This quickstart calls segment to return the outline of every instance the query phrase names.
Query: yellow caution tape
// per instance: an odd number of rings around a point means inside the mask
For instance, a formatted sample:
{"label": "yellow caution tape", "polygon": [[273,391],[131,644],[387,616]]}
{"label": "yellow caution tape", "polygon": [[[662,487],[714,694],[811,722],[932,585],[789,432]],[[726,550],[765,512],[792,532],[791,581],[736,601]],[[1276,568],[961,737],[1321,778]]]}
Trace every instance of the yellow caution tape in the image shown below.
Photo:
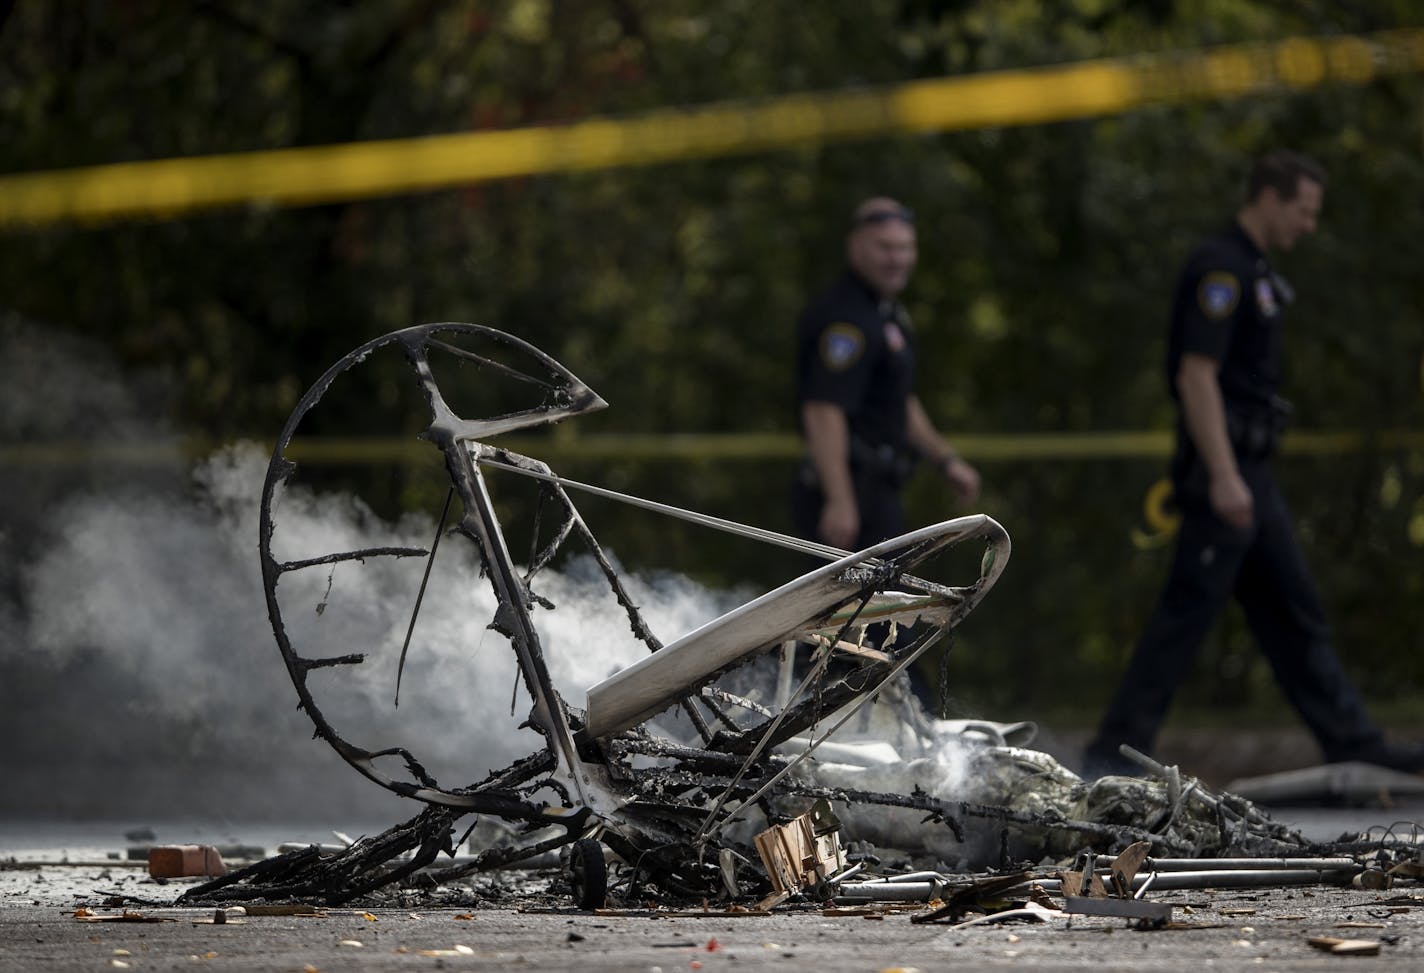
{"label": "yellow caution tape", "polygon": [[[679,462],[769,461],[789,462],[801,456],[803,444],[795,434],[615,434],[580,436],[567,429],[554,437],[500,436],[492,443],[553,462],[665,460]],[[951,436],[957,449],[973,462],[1060,461],[1163,459],[1171,452],[1172,435],[1165,431],[1102,431],[1079,433],[977,435],[965,434]],[[197,437],[180,440],[113,442],[64,441],[0,445],[0,465],[32,467],[65,467],[97,462],[124,465],[178,464],[209,454],[226,443]],[[388,465],[416,462],[437,456],[434,445],[414,437],[325,437],[298,437],[286,451],[290,459],[313,465]],[[1285,456],[1331,456],[1371,450],[1424,450],[1424,431],[1390,430],[1374,432],[1291,432],[1282,446]],[[1148,524],[1159,528],[1162,522],[1148,515]]]}
{"label": "yellow caution tape", "polygon": [[1174,537],[1180,525],[1181,516],[1172,505],[1173,487],[1170,479],[1164,477],[1151,485],[1144,496],[1143,515],[1150,532],[1135,528],[1131,531],[1131,539],[1135,547],[1142,551],[1161,547]]}
{"label": "yellow caution tape", "polygon": [[96,166],[0,176],[0,228],[43,225],[62,221],[99,222],[139,218],[169,218],[195,211],[239,205],[290,207],[426,191],[504,178],[742,154],[887,135],[1035,124],[1106,115],[1149,105],[1249,95],[1332,83],[1358,85],[1384,76],[1424,71],[1424,29],[1411,28],[1347,37],[1307,38],[933,79],[854,91],[796,94],[760,102],[728,102],[693,108],[664,109],[624,118],[594,118],[570,124]]}

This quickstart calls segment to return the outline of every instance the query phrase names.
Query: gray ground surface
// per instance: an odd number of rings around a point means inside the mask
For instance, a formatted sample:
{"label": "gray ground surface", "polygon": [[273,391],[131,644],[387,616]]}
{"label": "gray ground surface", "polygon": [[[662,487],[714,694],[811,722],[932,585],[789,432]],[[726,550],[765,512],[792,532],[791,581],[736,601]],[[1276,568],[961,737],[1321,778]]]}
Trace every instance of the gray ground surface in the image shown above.
{"label": "gray ground surface", "polygon": [[[274,971],[517,969],[602,971],[747,970],[871,971],[911,967],[927,970],[1027,965],[1045,969],[1196,970],[1202,968],[1281,970],[1330,969],[1345,963],[1395,970],[1424,967],[1424,905],[1392,906],[1385,903],[1397,894],[1315,890],[1283,893],[1227,893],[1182,895],[1193,911],[1181,917],[1182,928],[1150,932],[1131,931],[1118,920],[1076,918],[1043,925],[952,927],[912,924],[903,912],[876,917],[829,917],[817,912],[785,912],[762,918],[651,917],[644,913],[614,916],[510,910],[329,910],[323,918],[257,917],[221,926],[195,924],[196,911],[145,910],[146,915],[178,917],[179,921],[155,924],[85,924],[58,907],[6,906],[0,929],[0,970],[114,970],[189,970],[205,968]],[[1320,935],[1385,941],[1378,957],[1334,957],[1310,947],[1307,938]]]}
{"label": "gray ground surface", "polygon": [[[782,907],[769,916],[678,913],[640,909],[585,914],[566,908],[558,872],[509,872],[439,896],[391,904],[322,909],[319,917],[233,914],[225,925],[212,924],[213,908],[176,908],[169,905],[193,880],[158,883],[139,865],[106,856],[124,854],[122,826],[0,823],[0,970],[174,970],[339,971],[519,969],[600,971],[761,970],[877,971],[897,968],[974,969],[1026,964],[1045,969],[1195,970],[1200,969],[1321,970],[1356,964],[1391,970],[1424,968],[1424,883],[1404,880],[1385,892],[1328,887],[1166,892],[1148,898],[1173,903],[1176,928],[1147,932],[1130,929],[1124,920],[1079,917],[1029,924],[955,926],[910,923],[915,907],[882,905],[839,915],[811,907]],[[1277,809],[1275,817],[1321,839],[1401,821],[1424,821],[1424,804],[1387,809]],[[330,834],[297,828],[155,827],[159,842],[241,842],[275,847],[275,840],[332,840]],[[1318,935],[1378,942],[1379,956],[1350,958],[1320,952],[1307,942]],[[75,915],[81,907],[100,917],[134,912],[149,922],[91,922]]]}

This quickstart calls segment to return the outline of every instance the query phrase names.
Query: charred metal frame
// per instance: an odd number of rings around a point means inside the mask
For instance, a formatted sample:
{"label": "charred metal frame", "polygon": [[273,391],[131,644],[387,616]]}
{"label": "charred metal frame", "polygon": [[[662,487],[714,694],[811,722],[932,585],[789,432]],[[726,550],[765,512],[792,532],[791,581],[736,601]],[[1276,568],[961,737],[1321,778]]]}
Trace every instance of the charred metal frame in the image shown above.
{"label": "charred metal frame", "polygon": [[[585,490],[666,514],[834,560],[848,558],[847,552],[563,479],[542,462],[482,442],[501,434],[537,427],[603,408],[607,403],[558,362],[517,337],[480,325],[449,323],[408,328],[370,341],[335,363],[300,400],[280,434],[264,482],[260,511],[260,559],[269,620],[300,704],[321,737],[358,771],[384,788],[454,813],[439,817],[442,826],[469,811],[521,822],[532,832],[554,824],[565,830],[555,845],[598,835],[627,860],[641,862],[649,878],[672,890],[706,893],[705,881],[687,873],[688,850],[698,859],[730,818],[745,805],[808,789],[784,777],[797,760],[771,754],[771,747],[811,728],[846,703],[864,702],[959,623],[985,595],[1008,558],[1008,535],[988,517],[961,518],[938,538],[918,539],[879,558],[848,559],[835,578],[854,589],[812,620],[824,630],[815,668],[785,711],[772,715],[752,707],[758,722],[743,726],[728,711],[746,702],[707,685],[736,661],[687,683],[674,701],[689,716],[703,743],[702,749],[653,739],[638,725],[596,739],[584,731],[582,712],[570,709],[552,684],[531,612],[534,604],[553,607],[532,590],[531,581],[573,536],[585,542],[638,637],[654,653],[663,648],[625,591],[617,572],[572,503],[565,488]],[[377,351],[397,347],[413,371],[431,415],[422,437],[443,453],[444,466],[464,511],[452,531],[474,542],[498,603],[492,627],[510,641],[531,706],[526,722],[545,739],[545,747],[476,783],[444,786],[404,747],[367,750],[344,739],[323,714],[306,681],[313,669],[363,664],[365,652],[322,658],[303,657],[288,635],[276,589],[285,574],[325,565],[387,557],[432,559],[443,532],[445,513],[431,548],[373,547],[284,562],[273,555],[274,498],[297,466],[287,453],[301,423],[337,379]],[[432,350],[541,388],[545,402],[536,408],[476,420],[455,414],[430,367]],[[823,679],[830,648],[876,618],[875,595],[895,585],[924,597],[930,623],[880,658],[872,658],[839,680]],[[541,503],[556,507],[561,522],[521,575],[513,562],[484,474],[485,467],[511,471],[540,481]],[[966,588],[949,588],[913,577],[907,569],[946,546],[972,537],[987,542],[980,577]],[[466,337],[489,342],[532,360],[543,375],[529,374],[459,346]],[[626,761],[633,753],[663,757],[671,766],[633,773]],[[379,757],[403,760],[411,781],[396,779],[375,765]],[[959,830],[948,808],[925,808]],[[903,803],[903,795],[877,795],[888,803]],[[530,846],[529,854],[551,844],[545,839]]]}
{"label": "charred metal frame", "polygon": [[[1010,546],[1004,529],[987,516],[966,517],[904,536],[858,555],[559,477],[543,462],[484,442],[501,434],[538,427],[606,407],[607,403],[558,362],[517,337],[480,325],[449,323],[409,328],[374,339],[336,362],[301,399],[278,437],[262,491],[259,548],[268,612],[276,641],[303,708],[320,736],[360,773],[383,787],[429,805],[418,817],[352,849],[337,862],[291,861],[289,870],[265,863],[262,875],[234,875],[190,893],[265,896],[322,890],[334,902],[411,874],[411,862],[389,869],[381,859],[412,852],[423,868],[448,843],[455,820],[471,812],[520,823],[532,838],[523,846],[491,848],[468,864],[440,871],[443,880],[598,838],[634,868],[633,883],[648,881],[673,894],[695,896],[726,890],[725,879],[707,853],[729,843],[721,831],[753,804],[774,817],[771,799],[791,796],[920,808],[962,840],[967,816],[998,825],[1064,828],[1105,844],[1151,838],[1159,849],[1191,854],[1157,833],[929,797],[815,787],[788,774],[846,720],[847,715],[792,758],[772,748],[817,727],[833,712],[866,705],[887,683],[955,628],[985,596],[1005,566]],[[313,669],[363,664],[365,652],[310,659],[292,645],[276,592],[283,575],[320,566],[379,558],[426,557],[427,564],[400,656],[402,670],[433,559],[456,495],[463,511],[450,531],[474,543],[498,603],[491,627],[508,639],[531,704],[526,723],[543,737],[544,747],[475,783],[446,787],[403,747],[367,750],[344,739],[324,716],[306,681]],[[638,711],[591,726],[593,690],[588,714],[567,705],[552,683],[531,610],[555,607],[533,590],[533,580],[571,539],[581,540],[595,559],[635,634],[654,655],[665,648],[632,602],[614,567],[571,501],[568,490],[580,490],[673,517],[821,557],[831,563],[817,574],[796,624],[756,645],[723,645],[714,665],[691,674],[668,695],[653,697]],[[421,436],[441,452],[451,488],[430,548],[372,547],[285,562],[273,555],[274,498],[297,467],[287,453],[301,423],[340,376],[386,347],[398,349],[415,377],[431,417]],[[535,387],[544,398],[538,407],[476,420],[455,414],[430,367],[432,351]],[[750,657],[798,636],[815,645],[812,669],[779,713],[709,684]],[[491,468],[537,480],[540,496],[528,566],[521,574],[511,557],[484,472]],[[963,588],[934,584],[910,573],[918,563],[971,538],[986,544],[978,578]],[[849,655],[853,670],[836,678],[827,674],[831,653],[870,623],[892,618],[914,627],[888,647]],[[642,723],[647,714],[675,704],[689,716],[701,746],[653,737]],[[466,339],[486,341],[533,362],[538,375],[511,367],[457,344]],[[378,758],[402,759],[411,780],[398,780],[376,766]],[[775,604],[775,591],[739,609],[743,622]],[[551,539],[541,542],[541,514],[551,506],[559,518]],[[657,661],[675,659],[684,637]],[[244,894],[235,888],[235,878],[253,882]],[[563,830],[552,839],[544,834],[549,825]],[[745,724],[732,711],[752,713]]]}
{"label": "charred metal frame", "polygon": [[[1154,871],[1142,880],[1137,896],[1158,877],[1210,853],[1288,856],[1295,874],[1326,859],[1300,859],[1300,854],[1373,852],[1379,862],[1418,855],[1418,832],[1312,846],[1231,794],[1210,795],[1142,755],[1129,754],[1168,784],[1173,803],[1163,819],[1138,828],[934,797],[815,786],[788,773],[894,678],[963,621],[993,585],[1008,558],[1008,535],[988,516],[965,517],[854,554],[559,477],[545,463],[481,441],[604,408],[606,403],[564,367],[523,340],[482,325],[450,323],[413,327],[377,338],[340,359],[302,397],[279,436],[263,485],[258,548],[269,616],[282,659],[315,732],[367,779],[427,806],[412,819],[328,857],[315,846],[250,866],[185,892],[179,902],[298,897],[340,904],[392,883],[441,883],[571,846],[576,899],[587,908],[601,892],[577,888],[581,871],[606,878],[599,841],[630,866],[630,898],[645,882],[683,899],[769,890],[767,875],[736,876],[735,859],[750,860],[757,854],[722,833],[744,808],[755,805],[771,820],[779,816],[771,800],[788,797],[919,809],[962,841],[967,818],[998,832],[1003,869],[1012,868],[1007,845],[1013,829],[1063,830],[1080,838],[1089,850],[1080,878],[1096,875],[1092,848],[1150,848],[1182,859],[1147,859]],[[814,645],[812,669],[779,712],[709,683],[752,656],[783,644],[780,638],[726,655],[644,706],[648,713],[679,706],[696,728],[701,746],[655,737],[635,713],[593,725],[589,713],[568,706],[550,679],[531,609],[556,607],[533,590],[532,581],[575,536],[585,544],[650,657],[599,685],[626,677],[666,648],[663,660],[685,650],[696,632],[665,647],[647,625],[610,561],[568,496],[573,488],[680,519],[818,556],[832,563],[717,620],[747,619],[786,588],[821,575],[820,598],[785,635]],[[510,642],[531,707],[525,724],[541,734],[545,746],[472,784],[444,787],[403,747],[367,750],[342,738],[321,711],[306,681],[312,670],[363,664],[365,652],[318,658],[303,657],[289,637],[276,593],[288,573],[372,558],[428,558],[397,667],[396,695],[434,557],[456,494],[464,511],[451,531],[474,543],[498,602],[491,626]],[[287,453],[300,425],[337,378],[382,348],[398,348],[413,372],[431,416],[422,437],[440,450],[451,486],[430,548],[372,547],[282,562],[273,554],[274,498],[297,467]],[[473,420],[461,417],[448,405],[430,366],[432,349],[542,389],[545,401],[536,408]],[[510,555],[483,470],[513,472],[541,483],[529,564],[521,575]],[[454,824],[467,814],[492,815],[521,825],[527,841],[489,848],[461,865],[433,869],[437,855],[453,853]],[[908,573],[921,561],[968,538],[987,544],[977,580],[964,587],[944,587]],[[828,676],[827,661],[858,629],[888,619],[916,625],[887,648],[849,652],[854,669],[839,678]],[[1189,797],[1214,812],[1220,845],[1206,848],[1163,831]],[[845,884],[858,865],[835,877],[842,900],[885,897],[887,887],[914,899],[940,893],[945,881],[920,883],[891,879]],[[461,336],[483,339],[533,359],[544,377],[529,374],[453,344]],[[851,712],[793,757],[772,750],[849,705]],[[557,507],[561,522],[541,548],[540,516],[547,505]],[[403,759],[410,781],[397,780],[375,766],[383,756]],[[959,898],[951,896],[953,906],[914,921],[933,921],[959,908]],[[743,726],[730,711],[750,712],[757,720]],[[1020,884],[1023,875],[990,880]]]}

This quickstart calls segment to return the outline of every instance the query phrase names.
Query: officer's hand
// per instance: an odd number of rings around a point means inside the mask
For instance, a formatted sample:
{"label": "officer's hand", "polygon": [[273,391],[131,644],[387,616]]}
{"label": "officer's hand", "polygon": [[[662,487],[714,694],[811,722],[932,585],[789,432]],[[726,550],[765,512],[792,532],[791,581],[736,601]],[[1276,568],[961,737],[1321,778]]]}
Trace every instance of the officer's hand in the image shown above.
{"label": "officer's hand", "polygon": [[1238,473],[1214,477],[1210,481],[1208,491],[1209,502],[1214,512],[1226,523],[1241,530],[1250,529],[1253,521],[1253,498],[1249,488]]}
{"label": "officer's hand", "polygon": [[822,509],[819,525],[819,532],[823,541],[832,546],[847,550],[852,549],[860,530],[860,521],[859,514],[853,499],[849,500],[829,500]]}
{"label": "officer's hand", "polygon": [[976,470],[961,458],[955,457],[946,461],[943,468],[944,474],[961,502],[968,504],[976,500],[980,491],[980,476]]}

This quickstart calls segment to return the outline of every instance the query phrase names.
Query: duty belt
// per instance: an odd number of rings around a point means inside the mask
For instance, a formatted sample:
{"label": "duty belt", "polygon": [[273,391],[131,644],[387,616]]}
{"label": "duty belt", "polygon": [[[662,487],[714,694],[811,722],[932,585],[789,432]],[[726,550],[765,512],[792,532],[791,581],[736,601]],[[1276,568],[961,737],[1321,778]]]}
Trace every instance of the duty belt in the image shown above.
{"label": "duty belt", "polygon": [[1289,401],[1274,395],[1267,406],[1248,409],[1234,409],[1228,406],[1226,416],[1227,433],[1233,449],[1239,457],[1254,458],[1269,455],[1275,452],[1287,426],[1293,409]]}
{"label": "duty belt", "polygon": [[852,469],[882,478],[899,487],[907,482],[914,469],[915,459],[912,454],[889,443],[871,444],[852,436],[850,443],[850,458]]}
{"label": "duty belt", "polygon": [[[916,460],[913,454],[889,444],[872,445],[856,437],[852,437],[849,446],[849,463],[854,477],[868,477],[880,482],[886,482],[897,488],[907,482],[913,472]],[[809,487],[819,487],[819,479],[813,463],[808,455],[802,459],[798,475],[803,483]]]}

